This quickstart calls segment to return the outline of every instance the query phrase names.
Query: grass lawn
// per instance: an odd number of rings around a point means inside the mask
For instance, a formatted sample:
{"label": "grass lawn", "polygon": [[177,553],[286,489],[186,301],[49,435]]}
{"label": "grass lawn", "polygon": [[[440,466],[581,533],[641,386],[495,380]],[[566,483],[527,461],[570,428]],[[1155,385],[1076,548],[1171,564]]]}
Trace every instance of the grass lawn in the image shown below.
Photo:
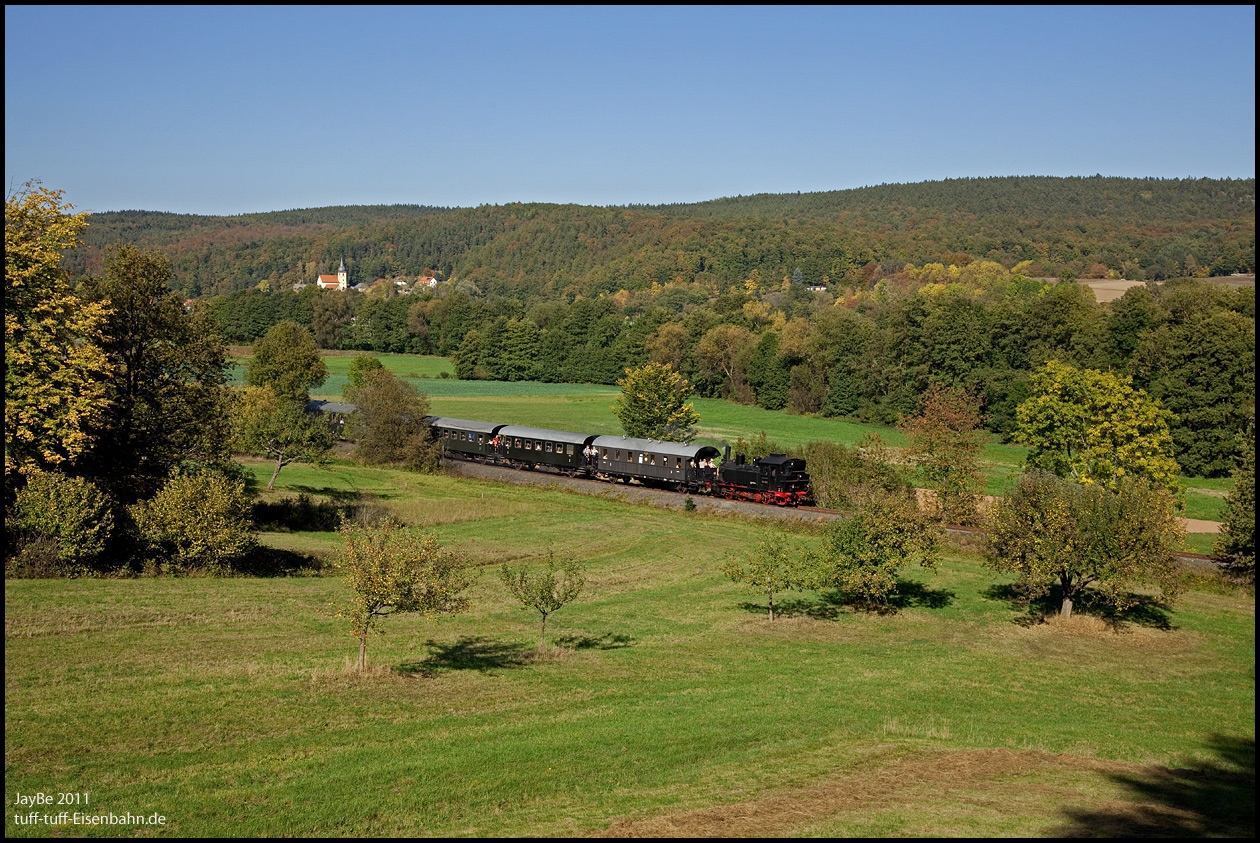
{"label": "grass lawn", "polygon": [[[337,577],[6,581],[6,800],[13,807],[17,793],[90,793],[92,811],[167,816],[167,826],[139,832],[175,835],[523,835],[628,834],[905,835],[1038,835],[1167,831],[1245,835],[1254,831],[1254,596],[1219,586],[1189,591],[1173,610],[1153,608],[1117,632],[1087,614],[1070,624],[1036,623],[1008,598],[1003,580],[962,549],[947,554],[936,574],[910,569],[897,613],[862,615],[812,594],[786,595],[787,616],[770,623],[763,599],[725,580],[716,570],[723,558],[745,551],[769,526],[749,521],[676,512],[555,491],[341,466],[319,469],[290,467],[280,475],[280,491],[366,496],[411,524],[428,527],[483,568],[468,615],[439,619],[393,617],[370,643],[368,676],[348,671],[356,644],[331,610],[347,593]],[[543,558],[550,549],[588,564],[588,591],[547,623],[552,651],[536,654],[537,617],[510,602],[494,571],[500,562]],[[6,835],[133,834],[132,826],[80,828],[16,825],[17,807],[6,815]],[[336,534],[275,533],[266,542],[304,552],[335,553]]]}

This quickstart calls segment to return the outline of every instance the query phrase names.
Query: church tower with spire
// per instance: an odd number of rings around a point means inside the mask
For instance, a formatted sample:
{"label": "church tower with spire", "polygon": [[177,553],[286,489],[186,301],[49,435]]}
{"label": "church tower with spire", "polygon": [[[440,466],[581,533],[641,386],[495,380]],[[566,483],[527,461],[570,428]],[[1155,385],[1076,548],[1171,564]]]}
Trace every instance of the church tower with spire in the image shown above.
{"label": "church tower with spire", "polygon": [[342,256],[337,273],[338,290],[344,291],[348,289],[348,272],[344,260]]}

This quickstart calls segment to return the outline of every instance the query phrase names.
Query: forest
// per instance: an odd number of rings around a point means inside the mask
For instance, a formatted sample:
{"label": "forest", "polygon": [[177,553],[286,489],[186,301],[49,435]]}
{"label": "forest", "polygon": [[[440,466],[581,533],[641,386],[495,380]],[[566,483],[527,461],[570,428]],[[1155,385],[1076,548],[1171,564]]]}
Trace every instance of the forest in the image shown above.
{"label": "forest", "polygon": [[[458,209],[405,206],[329,208],[224,218],[133,212],[92,215],[81,246],[64,260],[71,276],[98,273],[112,246],[127,244],[158,250],[170,258],[176,286],[214,318],[228,342],[249,343],[285,319],[309,326],[321,348],[452,356],[460,378],[614,384],[628,366],[666,362],[694,382],[700,394],[778,409],[892,423],[912,412],[932,382],[970,391],[980,399],[989,430],[1009,435],[1032,372],[1050,360],[1123,374],[1173,412],[1176,457],[1188,475],[1223,476],[1234,467],[1254,405],[1254,289],[1213,284],[1212,277],[1254,271],[1254,181],[1036,177],[956,180],[822,193],[739,197],[689,205],[613,208],[525,204]],[[292,289],[343,259],[366,292]],[[1072,279],[1106,277],[1148,281],[1106,306]],[[424,274],[441,282],[396,295]]]}
{"label": "forest", "polygon": [[804,283],[841,289],[862,284],[905,263],[956,263],[959,255],[996,261],[1008,267],[1029,260],[1029,276],[1120,277],[1139,280],[1254,271],[1254,180],[1096,178],[1020,177],[952,180],[841,191],[728,198],[690,205],[601,207],[531,203],[451,209],[416,206],[337,207],[218,217],[127,211],[94,214],[82,246],[66,258],[72,276],[102,269],[107,246],[124,243],[161,250],[170,260],[187,296],[221,295],[261,285],[277,290],[333,270],[344,257],[355,283],[431,270],[488,296],[508,296],[527,304],[536,298],[589,296],[682,281],[724,289],[741,284],[754,270],[769,279],[799,274]]}

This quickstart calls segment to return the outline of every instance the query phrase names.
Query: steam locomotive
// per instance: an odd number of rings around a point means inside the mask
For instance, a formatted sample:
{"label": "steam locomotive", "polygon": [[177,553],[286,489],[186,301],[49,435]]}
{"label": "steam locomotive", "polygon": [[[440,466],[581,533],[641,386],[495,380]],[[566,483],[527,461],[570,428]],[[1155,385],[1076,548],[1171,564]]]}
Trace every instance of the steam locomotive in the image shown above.
{"label": "steam locomotive", "polygon": [[732,461],[729,445],[720,466],[715,462],[721,454],[715,447],[618,436],[606,436],[431,416],[424,419],[442,445],[445,457],[527,470],[548,470],[568,476],[623,483],[634,481],[646,486],[781,506],[799,506],[813,503],[805,461],[776,453],[748,462],[743,454],[736,454]]}

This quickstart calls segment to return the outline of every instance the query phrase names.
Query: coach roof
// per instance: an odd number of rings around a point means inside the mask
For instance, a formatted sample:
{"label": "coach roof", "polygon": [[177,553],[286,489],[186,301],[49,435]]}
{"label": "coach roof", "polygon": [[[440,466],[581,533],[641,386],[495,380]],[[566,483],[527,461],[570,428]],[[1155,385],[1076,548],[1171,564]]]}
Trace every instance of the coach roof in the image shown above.
{"label": "coach roof", "polygon": [[469,420],[440,417],[427,417],[426,420],[431,426],[459,430],[491,434],[495,433],[500,428],[504,426],[500,424]]}
{"label": "coach roof", "polygon": [[710,446],[700,446],[674,442],[616,436],[599,436],[591,444],[603,451],[607,449],[620,449],[682,457],[688,459],[718,457],[719,450]]}
{"label": "coach roof", "polygon": [[530,427],[505,426],[496,431],[500,437],[527,438],[537,440],[547,440],[569,444],[582,445],[588,444],[596,435],[592,434],[534,428]]}

